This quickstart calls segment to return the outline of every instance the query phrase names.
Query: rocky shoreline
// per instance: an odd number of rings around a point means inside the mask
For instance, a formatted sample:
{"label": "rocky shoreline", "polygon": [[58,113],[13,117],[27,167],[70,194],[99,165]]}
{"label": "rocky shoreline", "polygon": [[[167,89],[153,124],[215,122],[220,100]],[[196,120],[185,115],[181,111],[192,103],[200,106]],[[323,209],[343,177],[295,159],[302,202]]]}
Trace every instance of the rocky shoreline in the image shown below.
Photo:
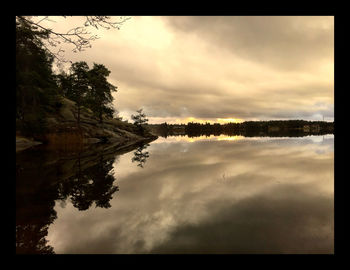
{"label": "rocky shoreline", "polygon": [[38,145],[42,144],[41,142],[35,141],[31,139],[23,137],[17,136],[16,137],[16,153],[32,147]]}
{"label": "rocky shoreline", "polygon": [[92,145],[104,145],[105,148],[117,146],[121,147],[155,140],[159,137],[154,135],[146,128],[143,134],[139,134],[138,130],[134,125],[127,122],[116,119],[104,118],[101,124],[89,109],[82,108],[80,118],[80,126],[77,125],[77,109],[74,102],[66,98],[62,98],[62,105],[57,112],[49,115],[46,119],[46,130],[44,134],[31,138],[26,137],[20,134],[16,134],[16,153],[30,148],[40,146],[41,149],[60,150],[66,150],[80,148],[88,148]]}

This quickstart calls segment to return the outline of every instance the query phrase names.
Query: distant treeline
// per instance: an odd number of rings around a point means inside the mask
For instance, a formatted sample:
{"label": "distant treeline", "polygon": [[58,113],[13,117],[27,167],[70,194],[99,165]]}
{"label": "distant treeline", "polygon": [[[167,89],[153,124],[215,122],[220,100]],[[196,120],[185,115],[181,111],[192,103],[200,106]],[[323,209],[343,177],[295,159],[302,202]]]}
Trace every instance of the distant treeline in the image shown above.
{"label": "distant treeline", "polygon": [[168,124],[166,123],[154,125],[149,125],[153,132],[160,136],[164,137],[171,136],[186,135],[190,137],[207,136],[213,135],[217,136],[222,134],[231,136],[238,135],[249,137],[256,136],[268,136],[275,137],[283,136],[294,137],[310,135],[317,135],[334,134],[334,122],[315,121],[295,120],[272,120],[270,121],[248,121],[241,123],[228,123],[222,125],[218,123],[211,124],[207,123],[204,124],[191,122],[186,124]]}

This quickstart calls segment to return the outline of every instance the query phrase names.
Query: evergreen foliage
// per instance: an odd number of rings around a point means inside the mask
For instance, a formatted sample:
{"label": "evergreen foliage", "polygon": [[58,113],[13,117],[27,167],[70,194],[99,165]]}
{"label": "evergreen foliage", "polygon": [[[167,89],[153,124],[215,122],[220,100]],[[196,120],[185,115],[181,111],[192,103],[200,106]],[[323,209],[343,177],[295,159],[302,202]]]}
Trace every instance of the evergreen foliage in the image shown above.
{"label": "evergreen foliage", "polygon": [[99,120],[101,124],[104,116],[111,118],[113,117],[115,111],[112,105],[113,97],[111,92],[116,91],[117,87],[114,86],[107,81],[107,78],[111,72],[102,64],[96,64],[96,62],[91,70],[87,63],[83,61],[72,64],[69,74],[63,72],[57,76],[57,82],[61,89],[62,89],[61,94],[67,98],[76,102],[78,119],[80,119],[80,115],[81,107],[83,106],[90,109]]}
{"label": "evergreen foliage", "polygon": [[143,125],[147,123],[148,121],[148,120],[143,112],[142,113],[143,109],[139,109],[138,111],[137,109],[137,114],[135,115],[131,115],[132,120],[134,121],[134,125],[137,127],[138,131],[141,135],[144,134],[145,129],[144,129]]}
{"label": "evergreen foliage", "polygon": [[218,123],[211,124],[207,122],[203,124],[199,123],[190,122],[186,124],[170,124],[164,123],[159,125],[155,125],[159,135],[164,137],[176,135],[186,135],[190,137],[206,136],[210,136],[212,135],[217,136],[222,134],[231,136],[240,135],[248,137],[253,136],[292,136],[321,135],[334,133],[334,122],[315,121],[295,120],[273,120],[269,121],[248,121],[241,123],[228,123],[222,125]]}
{"label": "evergreen foliage", "polygon": [[45,117],[47,113],[55,110],[60,104],[58,93],[58,89],[52,69],[53,58],[46,51],[43,47],[42,39],[46,39],[49,34],[45,31],[38,30],[24,21],[19,19],[16,22],[16,120],[17,128],[25,135],[30,135],[34,136],[45,132]]}
{"label": "evergreen foliage", "polygon": [[55,57],[48,51],[43,42],[50,38],[50,31],[40,28],[23,17],[19,16],[16,19],[16,130],[25,136],[38,137],[46,132],[46,119],[49,113],[55,113],[61,105],[60,97],[65,97],[75,102],[77,107],[77,124],[80,128],[80,119],[81,109],[83,106],[89,108],[99,120],[102,124],[103,116],[112,118],[115,111],[112,105],[113,98],[112,91],[116,91],[116,87],[111,84],[106,80],[110,72],[104,65],[95,63],[91,70],[87,63],[83,61],[77,62],[72,64],[68,72],[63,72],[57,75],[53,74],[52,65]]}
{"label": "evergreen foliage", "polygon": [[110,72],[104,65],[94,63],[93,68],[89,72],[89,83],[90,89],[87,96],[87,100],[88,106],[95,114],[99,119],[102,124],[102,118],[103,114],[111,118],[113,118],[114,109],[110,105],[113,100],[112,91],[116,91],[116,87],[111,84],[107,81],[107,77],[109,76]]}

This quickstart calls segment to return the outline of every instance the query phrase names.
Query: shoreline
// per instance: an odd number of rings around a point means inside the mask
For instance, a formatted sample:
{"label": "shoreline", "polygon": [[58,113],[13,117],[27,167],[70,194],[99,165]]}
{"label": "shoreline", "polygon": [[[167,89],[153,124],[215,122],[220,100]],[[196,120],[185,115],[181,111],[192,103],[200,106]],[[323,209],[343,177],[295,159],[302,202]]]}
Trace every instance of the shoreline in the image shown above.
{"label": "shoreline", "polygon": [[111,148],[116,151],[122,150],[129,147],[142,143],[146,143],[151,142],[159,138],[156,136],[142,137],[134,138],[136,137],[130,138],[123,138],[123,140],[113,140],[102,143],[103,142],[94,142],[78,144],[55,145],[47,144],[28,138],[21,136],[16,136],[16,154],[23,151],[39,147],[41,151],[57,151],[70,152],[70,149],[72,149],[72,152],[78,148],[83,151],[89,151],[89,149],[98,148],[109,149]]}
{"label": "shoreline", "polygon": [[16,135],[16,153],[23,151],[27,149],[35,146],[40,145],[43,143],[38,141],[37,141],[21,136]]}

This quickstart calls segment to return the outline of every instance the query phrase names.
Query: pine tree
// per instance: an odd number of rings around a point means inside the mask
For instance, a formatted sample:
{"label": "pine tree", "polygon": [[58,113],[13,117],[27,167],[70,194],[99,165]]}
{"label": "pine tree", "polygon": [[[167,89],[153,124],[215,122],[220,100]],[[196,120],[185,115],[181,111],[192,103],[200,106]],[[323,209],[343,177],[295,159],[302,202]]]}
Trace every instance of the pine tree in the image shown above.
{"label": "pine tree", "polygon": [[52,70],[53,57],[45,51],[42,41],[48,37],[47,31],[40,31],[35,28],[19,18],[16,22],[16,111],[16,118],[17,128],[26,135],[34,135],[39,134],[45,130],[45,117],[47,113],[54,110],[56,105],[59,103],[58,90]]}
{"label": "pine tree", "polygon": [[107,81],[107,77],[109,76],[110,72],[104,65],[94,63],[93,68],[89,72],[89,83],[90,89],[87,98],[87,102],[89,107],[99,119],[101,124],[103,120],[103,114],[113,118],[114,109],[110,105],[113,100],[112,92],[118,88],[114,86]]}
{"label": "pine tree", "polygon": [[71,74],[69,78],[71,79],[72,85],[71,90],[67,93],[67,97],[72,100],[76,102],[77,110],[77,124],[79,128],[80,126],[80,120],[81,108],[86,102],[86,97],[88,93],[89,89],[89,80],[88,75],[89,67],[86,62],[82,61],[74,63],[73,63],[70,69],[71,70]]}
{"label": "pine tree", "polygon": [[136,110],[138,114],[134,115],[131,116],[132,120],[134,120],[134,124],[138,129],[140,134],[144,135],[144,130],[143,125],[147,123],[148,121],[145,114],[141,111],[143,111],[143,109]]}

